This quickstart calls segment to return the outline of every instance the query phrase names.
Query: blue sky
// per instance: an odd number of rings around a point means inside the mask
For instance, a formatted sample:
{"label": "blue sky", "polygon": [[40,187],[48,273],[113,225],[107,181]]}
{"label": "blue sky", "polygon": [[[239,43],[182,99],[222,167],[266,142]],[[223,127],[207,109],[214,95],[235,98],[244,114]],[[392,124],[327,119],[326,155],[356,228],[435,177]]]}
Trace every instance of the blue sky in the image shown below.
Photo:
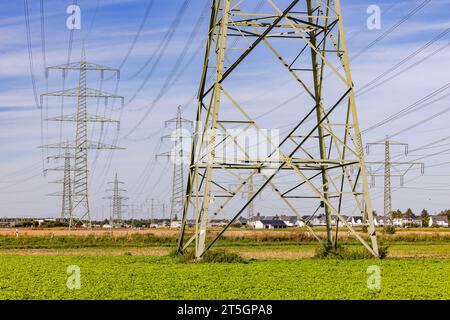
{"label": "blue sky", "polygon": [[[153,62],[133,78],[155,51],[184,1],[178,0],[155,0],[140,37],[121,71],[121,79],[118,93],[124,96],[127,103],[122,113],[117,107],[105,113],[122,121],[118,144],[128,149],[114,153],[111,164],[107,165],[111,154],[107,152],[100,153],[96,161],[95,151],[90,158],[93,180],[91,187],[93,218],[106,217],[105,182],[111,180],[116,171],[129,190],[130,204],[140,205],[152,197],[169,204],[170,188],[170,163],[160,159],[155,162],[155,154],[171,149],[170,143],[161,143],[160,136],[165,134],[163,121],[174,116],[178,105],[186,107],[184,117],[193,118],[195,106],[191,99],[196,92],[201,69],[203,51],[196,52],[203,45],[208,21],[207,11],[180,67],[177,71],[180,77],[158,101],[143,122],[139,122],[148,107],[158,94],[183,49],[190,34],[209,1],[205,0],[191,1],[170,44],[157,67],[151,72]],[[47,182],[58,178],[58,174],[50,173],[45,178],[41,172],[43,167],[41,150],[37,148],[43,142],[57,142],[60,136],[58,124],[52,123],[43,125],[44,136],[41,138],[41,115],[34,102],[27,48],[23,1],[8,1],[3,4],[0,14],[0,142],[2,149],[0,160],[0,216],[58,216],[60,200],[44,196],[58,190],[58,186]],[[142,21],[149,0],[79,0],[82,28],[74,32],[72,61],[79,60],[83,39],[85,43],[88,60],[117,68],[123,60]],[[354,80],[357,89],[362,87],[438,35],[450,26],[450,0],[431,0],[424,8],[386,37],[375,44],[351,63]],[[367,128],[411,104],[450,82],[450,47],[445,48],[390,81],[359,97],[358,104],[362,129]],[[404,160],[413,160],[429,154],[441,153],[424,159],[428,168],[424,177],[414,170],[406,179],[407,185],[394,193],[394,207],[404,209],[411,207],[417,211],[425,207],[434,212],[448,207],[450,165],[438,165],[450,160],[448,140],[429,148],[412,152]],[[349,42],[350,57],[354,56],[420,4],[424,0],[390,1],[342,1],[345,27]],[[46,57],[48,65],[64,64],[67,59],[70,32],[66,27],[66,9],[73,0],[45,0]],[[445,114],[394,138],[410,144],[410,150],[450,135],[448,124],[450,113]],[[364,142],[375,141],[449,107],[450,98],[446,98],[410,115],[369,132],[363,136]],[[46,92],[41,42],[39,1],[29,1],[29,6],[34,69],[38,94]],[[289,85],[282,85],[281,79],[275,79],[271,85],[277,88],[269,95],[265,86],[261,83],[260,92],[255,94],[268,102],[267,108],[281,103],[294,94]],[[367,30],[367,8],[371,4],[380,5],[382,12],[382,30]],[[398,70],[406,69],[450,41],[447,34]],[[291,122],[288,105],[275,117],[268,117],[261,121],[267,125],[280,126]],[[377,211],[382,211],[382,180],[377,180],[376,187],[371,190]],[[49,91],[61,90],[62,81],[59,72],[51,72],[49,78]],[[60,109],[59,99],[51,99],[43,116],[57,116]],[[106,76],[102,86],[105,91],[114,92],[117,81]],[[99,89],[100,84],[99,75],[91,75],[88,86]],[[368,160],[382,160],[382,150],[374,149]],[[116,132],[112,127],[107,130],[105,142],[112,143]],[[103,112],[103,103],[92,102],[90,112]],[[66,87],[75,87],[77,75],[73,73],[66,81]],[[260,212],[268,214],[273,204],[261,202]],[[67,100],[64,107],[67,112],[74,112],[74,102]],[[70,127],[60,135],[64,138],[71,136]],[[148,75],[149,77],[139,94],[135,93]],[[256,70],[255,77],[265,74],[266,70]],[[242,93],[250,102],[254,96]],[[51,168],[54,163],[44,163],[45,168]],[[94,138],[100,130],[97,126],[93,132]],[[274,1],[281,6],[288,1]],[[138,123],[139,127],[125,138]],[[143,215],[142,211],[136,210],[136,216]],[[393,180],[393,186],[399,186],[398,181]],[[394,150],[394,157],[400,153]]]}

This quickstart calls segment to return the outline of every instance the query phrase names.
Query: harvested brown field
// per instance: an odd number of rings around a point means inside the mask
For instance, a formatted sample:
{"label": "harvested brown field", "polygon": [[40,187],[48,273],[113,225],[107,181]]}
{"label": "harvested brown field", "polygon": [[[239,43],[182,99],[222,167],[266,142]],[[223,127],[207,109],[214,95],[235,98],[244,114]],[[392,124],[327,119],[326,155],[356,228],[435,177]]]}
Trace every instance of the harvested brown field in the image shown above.
{"label": "harvested brown field", "polygon": [[[106,229],[80,229],[72,230],[53,228],[55,229],[35,229],[28,228],[24,229],[19,229],[19,236],[54,236],[95,236],[99,237],[104,236],[123,237],[136,234],[151,235],[159,237],[178,237],[178,230],[165,228],[157,229],[116,229],[112,230]],[[252,240],[260,242],[271,241],[286,241],[315,242],[316,240],[310,232],[300,229],[278,230],[258,230],[230,229],[224,234],[224,238],[231,240]],[[450,229],[436,229],[428,228],[423,230],[417,229],[399,229],[394,235],[383,234],[381,229],[377,232],[381,241],[415,241],[438,240],[450,240]],[[15,236],[15,229],[0,229],[0,236]],[[351,240],[355,237],[348,231],[340,233],[340,239],[343,241]],[[209,230],[209,237],[216,236],[221,229],[213,229]],[[320,237],[325,237],[325,230],[319,229],[314,232]],[[365,233],[359,230],[358,233],[365,238]]]}

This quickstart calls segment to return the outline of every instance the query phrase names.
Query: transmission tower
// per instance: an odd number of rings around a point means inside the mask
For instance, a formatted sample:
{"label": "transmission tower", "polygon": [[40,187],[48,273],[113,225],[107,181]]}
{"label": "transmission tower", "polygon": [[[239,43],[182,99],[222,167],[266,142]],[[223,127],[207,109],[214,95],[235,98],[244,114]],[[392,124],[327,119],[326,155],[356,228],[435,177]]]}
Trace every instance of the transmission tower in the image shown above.
{"label": "transmission tower", "polygon": [[126,205],[123,204],[123,200],[127,200],[127,197],[122,196],[122,192],[126,192],[126,190],[119,187],[125,183],[120,181],[119,181],[116,172],[114,181],[107,183],[109,184],[113,184],[113,188],[105,190],[108,192],[113,192],[112,196],[104,198],[111,200],[111,208],[110,223],[111,227],[121,226],[123,222],[123,209]]}
{"label": "transmission tower", "polygon": [[[101,73],[102,79],[105,71],[116,72],[119,78],[119,70],[97,64],[87,62],[84,47],[83,45],[81,61],[47,68],[46,77],[49,70],[61,70],[64,78],[67,76],[68,71],[79,71],[79,83],[77,88],[69,89],[61,91],[46,93],[41,95],[41,104],[44,97],[71,97],[77,99],[77,111],[73,114],[69,114],[47,119],[48,121],[69,122],[75,122],[75,140],[69,141],[69,148],[73,150],[74,154],[73,176],[73,217],[74,225],[84,225],[91,226],[88,185],[88,149],[105,150],[122,149],[115,146],[88,140],[88,123],[99,123],[103,126],[106,123],[116,123],[119,131],[119,121],[114,120],[88,113],[87,99],[92,98],[101,98],[105,99],[105,108],[108,103],[108,99],[121,99],[123,108],[124,101],[123,97],[87,87],[87,75],[89,71],[96,71]],[[66,143],[59,143],[43,146],[44,148],[55,149],[67,148]]]}
{"label": "transmission tower", "polygon": [[181,216],[183,211],[185,188],[185,167],[188,162],[188,156],[185,150],[186,143],[191,137],[190,132],[186,132],[186,126],[189,126],[192,130],[192,121],[182,118],[182,110],[180,105],[177,110],[177,114],[175,118],[165,121],[165,128],[175,124],[175,130],[169,135],[163,136],[162,139],[166,139],[169,138],[174,144],[172,151],[157,155],[156,157],[167,157],[173,162],[172,179],[172,186],[171,201],[170,214],[169,218],[171,222],[175,216]]}
{"label": "transmission tower", "polygon": [[[424,170],[425,166],[424,163],[414,162],[397,162],[391,161],[391,146],[400,146],[404,147],[404,155],[408,156],[408,144],[389,140],[389,137],[386,137],[385,141],[381,142],[368,143],[366,146],[366,154],[369,155],[371,146],[380,145],[384,146],[385,152],[385,158],[383,162],[366,162],[369,166],[369,174],[372,178],[372,186],[374,186],[376,177],[384,177],[384,225],[392,224],[392,200],[391,177],[400,177],[400,185],[404,187],[404,177],[416,166],[421,166],[421,174],[424,174]],[[372,170],[371,165],[377,165],[382,166]],[[396,168],[396,172],[392,173],[392,168]],[[380,172],[384,169],[384,173]]]}
{"label": "transmission tower", "polygon": [[[282,8],[270,0],[265,1],[259,13],[254,13],[254,1],[212,0],[209,29],[203,68],[198,94],[196,124],[191,151],[191,159],[183,215],[183,221],[178,242],[178,252],[183,253],[194,241],[196,258],[201,258],[236,220],[265,189],[272,188],[283,203],[301,220],[305,212],[298,212],[297,203],[308,203],[321,209],[326,217],[326,238],[306,227],[325,248],[336,245],[341,225],[357,239],[374,257],[379,255],[368,185],[354,91],[341,12],[340,0],[329,0],[321,1],[305,0],[285,1]],[[279,135],[268,133],[251,114],[254,108],[246,110],[243,100],[235,91],[237,87],[249,94],[253,93],[254,86],[261,81],[273,81],[273,74],[267,73],[257,81],[253,79],[245,82],[246,71],[252,68],[256,72],[267,70],[271,64],[269,55],[273,55],[272,64],[282,69],[298,87],[298,93],[305,95],[303,102],[289,111],[298,113],[289,132],[278,140]],[[256,132],[259,142],[271,145],[271,149],[265,156],[250,154],[240,140],[251,131]],[[232,213],[229,224],[206,243],[209,221],[223,212]],[[263,184],[255,188],[253,196],[244,202],[238,196],[252,177],[263,174],[266,178]],[[353,229],[347,218],[355,214],[363,215],[367,227],[369,243]],[[246,175],[237,188],[229,190],[218,182],[225,178],[238,179],[237,171]],[[186,220],[192,214],[196,222],[194,235],[185,240]],[[295,176],[296,181],[290,186],[279,184],[280,172]],[[241,150],[231,157],[227,153],[228,146]],[[227,44],[229,36],[240,43]],[[338,220],[338,226],[333,226],[332,218]],[[248,68],[242,73],[236,71],[244,67]],[[318,153],[311,149],[318,148]],[[351,167],[357,168],[352,173]]]}
{"label": "transmission tower", "polygon": [[[248,199],[246,200],[250,202],[247,208],[247,218],[249,219],[253,217],[254,217],[254,202],[250,201],[252,198],[255,192],[255,186],[253,178],[255,177],[251,176],[246,184],[246,187],[242,188],[242,199]],[[240,185],[234,184],[233,184],[229,187],[233,189],[237,187]],[[245,180],[245,176],[240,175],[240,180]],[[261,199],[261,195],[260,193],[258,199]]]}
{"label": "transmission tower", "polygon": [[52,181],[51,183],[58,183],[62,184],[62,192],[53,193],[49,196],[56,196],[61,197],[62,202],[61,206],[61,210],[60,219],[63,221],[68,221],[69,225],[69,229],[71,229],[73,225],[73,210],[72,187],[72,167],[71,162],[74,157],[71,153],[70,148],[67,141],[64,155],[49,156],[48,159],[52,158],[57,159],[62,158],[64,161],[64,166],[50,169],[46,170],[63,171],[63,180]]}

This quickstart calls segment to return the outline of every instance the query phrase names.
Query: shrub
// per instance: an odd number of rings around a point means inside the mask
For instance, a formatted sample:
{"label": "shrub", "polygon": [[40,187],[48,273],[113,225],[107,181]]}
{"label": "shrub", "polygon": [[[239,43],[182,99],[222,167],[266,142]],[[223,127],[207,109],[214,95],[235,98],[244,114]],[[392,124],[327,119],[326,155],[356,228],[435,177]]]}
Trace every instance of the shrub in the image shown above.
{"label": "shrub", "polygon": [[388,234],[395,234],[396,232],[396,228],[394,226],[390,225],[386,226],[385,226],[383,230],[383,233]]}
{"label": "shrub", "polygon": [[183,254],[179,254],[176,252],[172,252],[169,256],[177,256],[181,262],[188,263],[192,262],[195,263],[246,263],[248,262],[236,253],[232,253],[222,249],[215,250],[210,250],[206,252],[200,260],[196,259],[194,250],[185,251]]}
{"label": "shrub", "polygon": [[[322,246],[316,250],[314,258],[319,259],[333,259],[352,260],[373,259],[377,259],[369,251],[364,248],[352,249],[338,245],[336,248],[332,246]],[[379,248],[379,258],[382,259],[386,258],[388,251],[388,247],[381,245]]]}

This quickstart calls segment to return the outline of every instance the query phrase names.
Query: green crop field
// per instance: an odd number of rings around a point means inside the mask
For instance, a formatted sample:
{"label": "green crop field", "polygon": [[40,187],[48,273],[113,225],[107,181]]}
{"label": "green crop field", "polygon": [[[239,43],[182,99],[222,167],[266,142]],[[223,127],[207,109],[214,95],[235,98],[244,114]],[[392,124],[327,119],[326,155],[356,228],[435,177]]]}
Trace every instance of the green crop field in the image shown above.
{"label": "green crop field", "polygon": [[[432,230],[426,231],[402,232],[392,235],[380,235],[380,243],[388,246],[388,258],[384,260],[371,259],[349,260],[318,259],[314,257],[320,244],[311,240],[307,233],[297,230],[286,232],[258,232],[237,230],[218,242],[216,247],[241,256],[248,263],[184,263],[168,254],[175,248],[176,236],[164,230],[158,230],[146,233],[120,231],[116,233],[74,232],[69,234],[43,230],[24,230],[18,239],[9,230],[0,235],[0,299],[226,299],[450,299],[450,233]],[[369,266],[378,266],[381,273],[381,290],[367,288]],[[79,266],[81,285],[80,289],[70,290],[66,283],[71,277],[68,266]],[[348,249],[357,250],[362,248],[354,239],[347,237],[340,242]]]}
{"label": "green crop field", "polygon": [[[318,260],[314,259],[292,260],[251,261],[247,264],[237,263],[230,264],[182,263],[171,257],[99,256],[64,256],[0,255],[0,299],[450,299],[450,259],[408,260]],[[378,265],[381,269],[381,290],[368,290],[367,285],[367,267],[371,265]],[[65,285],[68,277],[67,268],[71,265],[80,266],[81,284],[80,289],[71,290]]]}

